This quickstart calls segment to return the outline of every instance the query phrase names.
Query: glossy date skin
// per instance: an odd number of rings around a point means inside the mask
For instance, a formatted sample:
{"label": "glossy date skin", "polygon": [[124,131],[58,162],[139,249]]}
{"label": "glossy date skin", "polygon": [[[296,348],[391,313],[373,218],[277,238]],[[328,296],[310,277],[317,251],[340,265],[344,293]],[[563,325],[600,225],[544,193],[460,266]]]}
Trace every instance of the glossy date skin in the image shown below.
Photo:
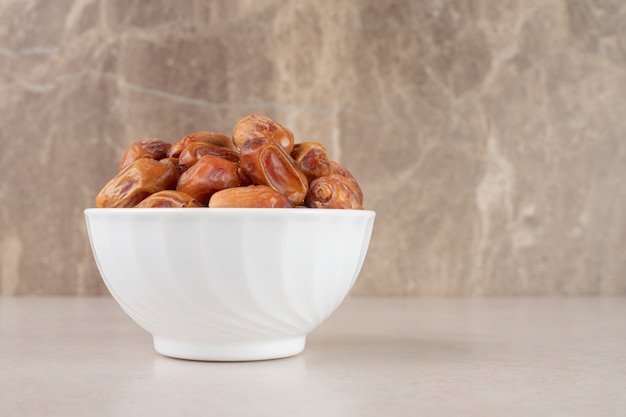
{"label": "glossy date skin", "polygon": [[203,207],[203,205],[192,197],[182,192],[173,190],[164,190],[149,196],[136,205],[135,208],[186,208]]}
{"label": "glossy date skin", "polygon": [[291,155],[294,161],[304,174],[309,182],[319,177],[326,176],[331,174],[331,168],[329,159],[325,147],[319,143],[315,142],[303,142],[294,145]]}
{"label": "glossy date skin", "polygon": [[227,136],[217,132],[196,132],[187,135],[181,138],[173,145],[172,145],[167,154],[168,157],[179,157],[183,150],[192,143],[197,142],[209,143],[210,144],[227,148],[234,152],[238,152],[232,140]]}
{"label": "glossy date skin", "polygon": [[361,188],[357,181],[350,171],[342,165],[331,160],[330,165],[331,174],[336,175],[340,175],[344,177],[344,181],[356,197],[359,204],[362,206],[364,201],[364,196]]}
{"label": "glossy date skin", "polygon": [[261,138],[255,138],[246,142],[241,151],[240,158],[240,167],[246,176],[255,184],[268,186],[286,196],[292,205],[298,205],[303,202],[308,190],[308,182],[305,175],[297,166],[289,154],[273,139]]}
{"label": "glossy date skin", "polygon": [[335,174],[318,178],[311,182],[309,191],[305,201],[306,206],[310,208],[335,209],[362,209],[362,206],[346,181],[346,177]]}
{"label": "glossy date skin", "polygon": [[249,140],[257,138],[266,138],[273,139],[289,154],[293,150],[294,144],[294,135],[289,129],[267,117],[255,114],[244,117],[234,126],[232,135],[235,146],[241,151]]}
{"label": "glossy date skin", "polygon": [[212,196],[208,204],[209,208],[290,208],[292,206],[288,199],[282,194],[268,186],[262,185],[251,185],[249,186],[225,189],[217,192]]}
{"label": "glossy date skin", "polygon": [[173,166],[176,170],[179,178],[183,171],[183,169],[180,164],[178,158],[168,157],[169,158],[164,158],[159,160],[159,162],[169,164]]}
{"label": "glossy date skin", "polygon": [[96,197],[96,206],[99,208],[110,208],[115,207],[122,208],[133,207],[150,195],[166,189],[171,189],[175,187],[178,177],[178,173],[173,165],[146,158],[140,158],[129,165],[120,172],[106,184]]}
{"label": "glossy date skin", "polygon": [[213,194],[218,191],[223,189],[242,186],[242,179],[238,172],[239,168],[237,164],[213,155],[207,155],[202,157],[190,168],[181,175],[175,190],[183,192],[198,200],[201,204],[206,205]]}
{"label": "glossy date skin", "polygon": [[225,147],[215,145],[210,143],[200,142],[193,142],[186,147],[180,154],[179,159],[179,163],[184,170],[188,169],[192,166],[202,157],[207,155],[211,155],[219,157],[235,163],[239,163],[239,156],[238,152],[233,151]]}
{"label": "glossy date skin", "polygon": [[121,160],[118,172],[121,171],[138,159],[145,158],[159,160],[166,157],[167,153],[171,146],[171,144],[155,138],[147,138],[136,142],[127,148]]}

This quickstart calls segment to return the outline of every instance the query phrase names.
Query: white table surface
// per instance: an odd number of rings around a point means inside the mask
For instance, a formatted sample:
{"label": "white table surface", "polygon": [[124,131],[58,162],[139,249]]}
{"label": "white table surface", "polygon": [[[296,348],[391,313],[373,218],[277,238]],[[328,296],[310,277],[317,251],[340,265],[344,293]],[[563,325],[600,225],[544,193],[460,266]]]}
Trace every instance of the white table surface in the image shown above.
{"label": "white table surface", "polygon": [[626,298],[442,299],[350,297],[324,324],[310,334],[304,353],[294,357],[269,361],[241,363],[216,363],[185,361],[159,356],[152,348],[151,337],[124,314],[111,298],[0,298],[0,416],[342,416],[626,416]]}

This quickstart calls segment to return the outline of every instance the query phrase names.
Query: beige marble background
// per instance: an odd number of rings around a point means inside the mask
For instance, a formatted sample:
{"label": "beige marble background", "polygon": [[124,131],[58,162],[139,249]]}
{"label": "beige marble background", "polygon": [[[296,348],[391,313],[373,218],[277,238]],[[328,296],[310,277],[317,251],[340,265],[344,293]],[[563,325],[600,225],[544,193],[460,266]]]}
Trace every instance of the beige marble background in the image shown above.
{"label": "beige marble background", "polygon": [[318,140],[359,179],[366,194],[366,207],[378,211],[371,249],[353,294],[444,295],[626,294],[626,4],[622,0],[256,1],[0,0],[0,294],[106,294],[90,253],[82,212],[114,171],[126,146],[148,135],[171,141],[197,129],[230,132],[235,121],[251,112],[266,114],[293,129],[297,140]]}

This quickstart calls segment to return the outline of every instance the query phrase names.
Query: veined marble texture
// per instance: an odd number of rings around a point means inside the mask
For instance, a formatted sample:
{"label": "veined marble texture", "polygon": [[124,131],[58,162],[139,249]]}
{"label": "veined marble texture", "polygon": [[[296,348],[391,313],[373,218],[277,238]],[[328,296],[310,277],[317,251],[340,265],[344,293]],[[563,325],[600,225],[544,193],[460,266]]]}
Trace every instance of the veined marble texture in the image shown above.
{"label": "veined marble texture", "polygon": [[255,1],[1,0],[0,7],[0,294],[107,294],[91,255],[82,209],[93,206],[96,193],[115,172],[126,146],[146,136],[172,141],[193,131],[212,130],[229,134],[237,120],[250,112],[270,116],[293,130],[297,141],[314,140],[324,144],[332,157],[347,166],[360,182],[366,196],[365,206],[378,212],[370,250],[353,294],[437,295],[626,295],[626,4],[621,0],[593,0]]}

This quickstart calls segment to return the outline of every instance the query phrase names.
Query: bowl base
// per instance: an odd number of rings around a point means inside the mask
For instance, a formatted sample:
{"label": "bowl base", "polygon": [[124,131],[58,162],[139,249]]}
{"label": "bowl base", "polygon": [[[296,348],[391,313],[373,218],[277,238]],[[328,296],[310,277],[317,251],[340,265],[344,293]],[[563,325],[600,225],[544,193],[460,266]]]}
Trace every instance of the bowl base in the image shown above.
{"label": "bowl base", "polygon": [[236,342],[193,341],[172,339],[154,336],[154,346],[156,351],[165,356],[181,359],[204,361],[251,361],[283,358],[295,355],[303,351],[305,344],[306,336],[302,336],[271,340]]}

